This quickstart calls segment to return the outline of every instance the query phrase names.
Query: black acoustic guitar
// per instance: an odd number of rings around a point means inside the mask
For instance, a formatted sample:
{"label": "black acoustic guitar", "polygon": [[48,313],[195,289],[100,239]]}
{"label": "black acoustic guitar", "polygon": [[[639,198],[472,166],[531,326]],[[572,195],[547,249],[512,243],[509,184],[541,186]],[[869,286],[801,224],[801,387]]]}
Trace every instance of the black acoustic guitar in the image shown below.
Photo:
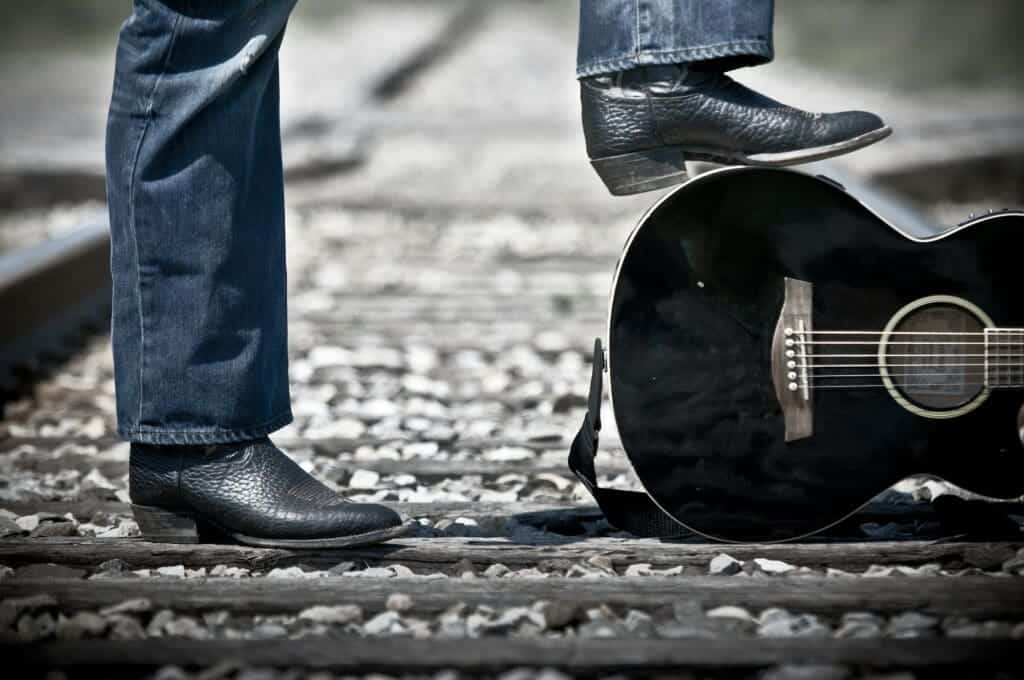
{"label": "black acoustic guitar", "polygon": [[608,359],[612,403],[623,446],[654,503],[685,527],[713,538],[737,541],[783,540],[804,536],[840,521],[892,484],[912,474],[931,474],[988,497],[1011,498],[1024,495],[1024,211],[985,214],[942,232],[922,225],[890,223],[831,180],[794,171],[729,168],[705,174],[676,190],[651,209],[630,238],[616,274],[610,315]]}

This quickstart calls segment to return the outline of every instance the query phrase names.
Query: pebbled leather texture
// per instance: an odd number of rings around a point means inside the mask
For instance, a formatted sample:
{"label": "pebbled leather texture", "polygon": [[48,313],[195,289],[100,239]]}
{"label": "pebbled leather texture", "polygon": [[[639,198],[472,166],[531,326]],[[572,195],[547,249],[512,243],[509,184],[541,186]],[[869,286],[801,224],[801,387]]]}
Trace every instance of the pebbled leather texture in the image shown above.
{"label": "pebbled leather texture", "polygon": [[593,159],[674,145],[699,153],[720,151],[731,156],[738,152],[746,155],[786,152],[833,145],[885,127],[884,122],[876,115],[861,110],[826,114],[812,113],[788,106],[747,88],[721,73],[688,70],[683,66],[640,68],[611,76],[588,77],[580,82],[583,125],[589,157]]}
{"label": "pebbled leather texture", "polygon": [[403,523],[397,513],[381,505],[349,502],[307,473],[265,438],[244,443],[215,446],[158,446],[135,443],[131,446],[129,487],[132,503],[189,514],[232,532],[260,538],[287,539],[312,539],[351,536],[399,526]]}

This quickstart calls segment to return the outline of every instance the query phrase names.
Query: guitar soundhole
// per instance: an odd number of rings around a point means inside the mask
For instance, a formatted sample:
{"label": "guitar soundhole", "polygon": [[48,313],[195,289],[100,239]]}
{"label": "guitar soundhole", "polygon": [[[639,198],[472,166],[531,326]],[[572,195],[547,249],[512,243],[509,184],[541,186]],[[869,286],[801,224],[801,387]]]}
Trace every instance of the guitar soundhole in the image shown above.
{"label": "guitar soundhole", "polygon": [[986,324],[967,307],[945,303],[928,305],[910,310],[892,326],[882,344],[882,362],[894,387],[907,401],[925,411],[935,413],[955,411],[964,407],[982,395],[985,389],[983,332]]}

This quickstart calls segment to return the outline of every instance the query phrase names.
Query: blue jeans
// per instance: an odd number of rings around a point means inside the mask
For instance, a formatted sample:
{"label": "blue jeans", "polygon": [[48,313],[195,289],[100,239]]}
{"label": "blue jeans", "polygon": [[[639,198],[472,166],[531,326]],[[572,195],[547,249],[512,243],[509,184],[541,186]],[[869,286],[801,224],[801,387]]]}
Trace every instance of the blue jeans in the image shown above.
{"label": "blue jeans", "polygon": [[723,70],[766,63],[774,57],[772,34],[774,0],[580,0],[580,16],[577,70],[577,77],[595,76],[650,65],[677,64],[687,62],[715,62],[716,67]]}
{"label": "blue jeans", "polygon": [[[208,444],[247,440],[267,434],[291,422],[288,383],[283,181],[278,100],[278,50],[295,0],[135,0],[133,16],[121,28],[107,132],[106,171],[112,242],[113,309],[112,330],[119,434],[128,440],[158,444]],[[754,64],[771,59],[771,0],[581,0],[579,75],[590,75],[652,64],[727,57]]]}

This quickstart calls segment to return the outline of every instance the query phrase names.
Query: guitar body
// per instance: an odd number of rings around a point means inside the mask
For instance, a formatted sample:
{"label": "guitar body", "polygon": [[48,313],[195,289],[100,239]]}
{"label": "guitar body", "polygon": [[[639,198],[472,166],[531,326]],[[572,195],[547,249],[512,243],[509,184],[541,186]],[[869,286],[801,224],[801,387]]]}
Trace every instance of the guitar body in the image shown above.
{"label": "guitar body", "polygon": [[1024,328],[1021,270],[1024,263],[1024,212],[995,213],[942,233],[910,236],[883,220],[833,182],[792,171],[732,168],[705,174],[678,189],[651,210],[634,233],[618,266],[610,316],[608,359],[612,401],[621,440],[648,493],[663,510],[691,530],[719,540],[770,541],[803,537],[842,520],[889,486],[910,475],[927,473],[989,497],[1010,498],[1024,495],[1024,450],[1021,439],[1021,411],[1024,395],[1024,330],[988,335],[986,327]]}

